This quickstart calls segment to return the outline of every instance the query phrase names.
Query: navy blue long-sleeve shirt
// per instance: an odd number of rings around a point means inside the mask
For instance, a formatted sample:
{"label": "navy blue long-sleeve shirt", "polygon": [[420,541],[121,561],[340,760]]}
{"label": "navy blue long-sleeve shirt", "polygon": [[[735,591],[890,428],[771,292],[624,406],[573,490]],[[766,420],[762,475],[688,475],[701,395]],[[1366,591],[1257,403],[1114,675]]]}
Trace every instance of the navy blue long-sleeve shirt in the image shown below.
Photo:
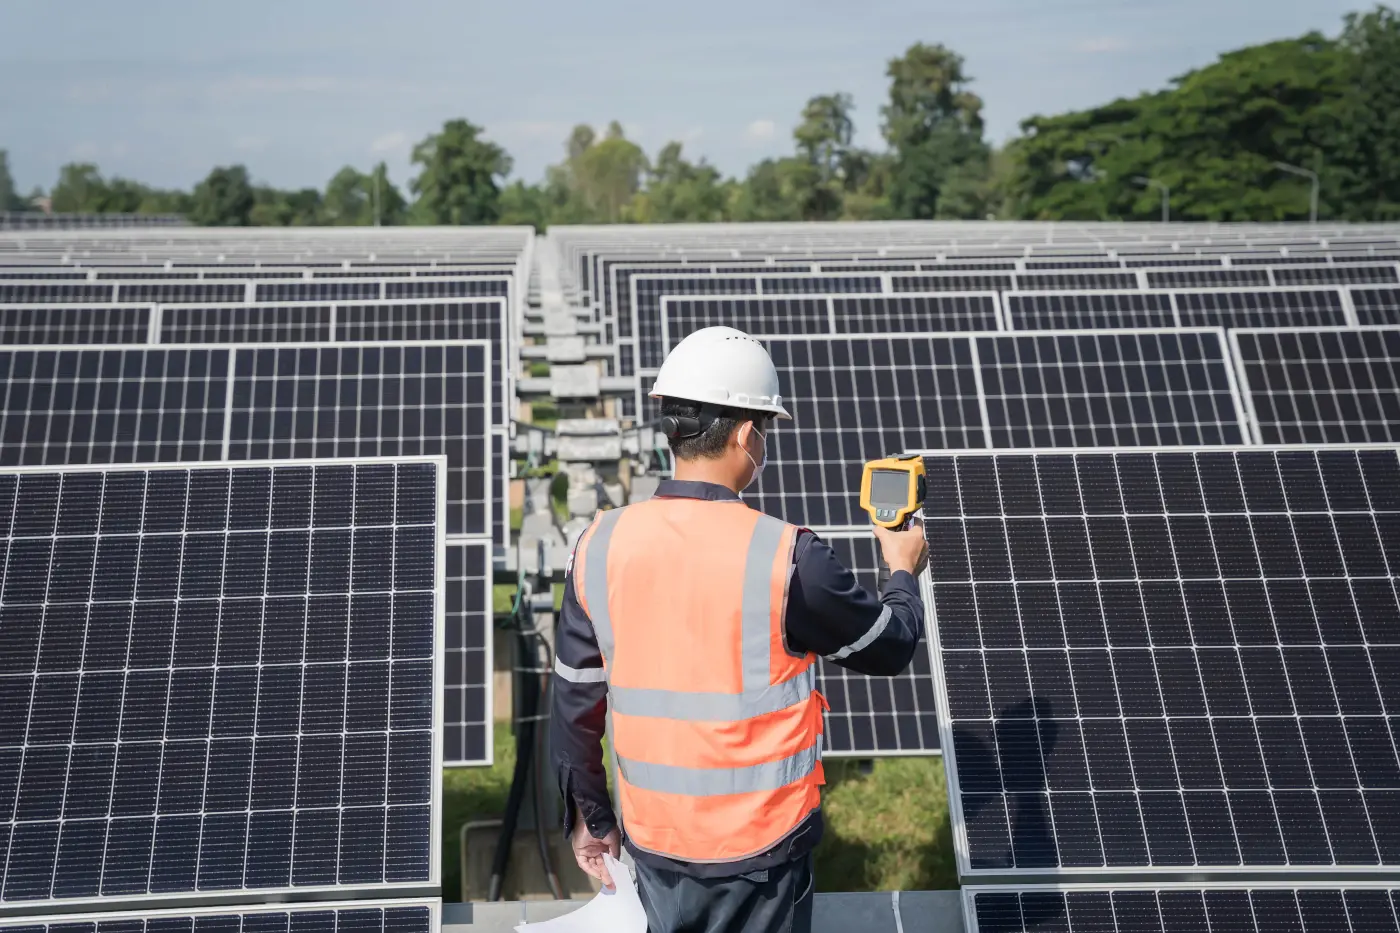
{"label": "navy blue long-sleeve shirt", "polygon": [[[895,571],[879,597],[865,590],[820,537],[804,529],[799,533],[794,548],[794,566],[784,618],[787,646],[795,652],[811,652],[858,673],[880,676],[896,676],[909,665],[922,632],[923,608],[916,579],[905,571]],[[618,825],[608,792],[601,741],[605,731],[607,687],[603,672],[603,661],[592,623],[575,594],[571,563],[567,577],[557,641],[550,731],[553,763],[565,804],[565,833],[580,815],[594,836],[600,838]],[[680,862],[628,847],[638,861],[700,877],[728,877],[766,869],[806,855],[822,837],[822,815],[819,809],[774,849],[743,861],[717,864]],[[722,486],[702,482],[663,480],[656,495],[721,501],[739,499],[736,493]]]}

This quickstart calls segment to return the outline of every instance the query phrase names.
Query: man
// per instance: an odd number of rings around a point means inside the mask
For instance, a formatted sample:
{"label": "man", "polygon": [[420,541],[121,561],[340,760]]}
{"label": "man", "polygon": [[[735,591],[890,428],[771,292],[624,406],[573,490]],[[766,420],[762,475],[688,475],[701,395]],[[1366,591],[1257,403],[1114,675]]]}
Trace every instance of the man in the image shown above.
{"label": "man", "polygon": [[599,514],[577,545],[569,567],[556,652],[551,730],[554,762],[565,804],[565,826],[581,869],[610,886],[602,854],[618,855],[622,836],[607,791],[600,739],[609,723],[627,846],[633,856],[651,933],[809,931],[813,883],[811,852],[822,835],[820,746],[825,700],[814,690],[818,655],[863,674],[894,676],[909,664],[921,631],[923,611],[915,577],[927,555],[922,529],[875,532],[892,575],[880,599],[865,591],[818,536],[744,506],[738,493],[756,480],[766,460],[766,431],[773,418],[786,418],[775,368],[762,344],[735,329],[714,326],[689,335],[666,358],[651,394],[662,400],[662,427],[675,458],[674,478],[660,483],[655,499]]}

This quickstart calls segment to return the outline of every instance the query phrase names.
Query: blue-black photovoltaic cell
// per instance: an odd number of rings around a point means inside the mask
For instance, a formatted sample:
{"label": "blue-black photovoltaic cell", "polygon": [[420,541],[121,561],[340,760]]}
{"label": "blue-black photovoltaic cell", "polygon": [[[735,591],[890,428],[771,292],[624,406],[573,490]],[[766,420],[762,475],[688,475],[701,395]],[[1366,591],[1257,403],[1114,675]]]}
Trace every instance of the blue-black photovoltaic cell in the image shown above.
{"label": "blue-black photovoltaic cell", "polygon": [[433,798],[439,477],[433,462],[376,462],[0,472],[0,548],[5,560],[0,610],[0,904],[83,901],[204,891],[268,891],[356,884],[430,884]]}
{"label": "blue-black photovoltaic cell", "polygon": [[967,933],[1198,933],[1209,930],[1233,933],[1338,933],[1364,930],[1368,933],[1400,933],[1400,888],[1363,884],[1332,886],[1296,881],[1264,884],[1224,884],[1211,887],[1193,887],[1188,884],[1155,886],[1137,885],[1050,887],[963,888]]}
{"label": "blue-black photovoltaic cell", "polygon": [[128,305],[52,306],[0,307],[0,346],[81,344],[86,345],[139,344],[148,342],[151,307]]}
{"label": "blue-black photovoltaic cell", "polygon": [[0,921],[2,933],[434,933],[441,928],[434,907],[422,901],[383,901],[367,899],[359,902],[201,909],[197,911],[159,910],[47,916]]}
{"label": "blue-black photovoltaic cell", "polygon": [[929,454],[924,517],[930,547],[928,614],[950,714],[950,793],[965,854],[964,875],[1051,872],[1254,870],[1393,872],[1400,863],[1400,756],[1392,711],[1400,707],[1400,580],[1400,460],[1394,447],[1249,448],[1142,451]]}
{"label": "blue-black photovoltaic cell", "polygon": [[366,344],[251,346],[237,350],[227,426],[229,460],[447,454],[447,533],[480,535],[491,534],[494,490],[490,489],[491,459],[488,348],[481,342],[415,344]]}
{"label": "blue-black photovoltaic cell", "polygon": [[492,760],[490,702],[491,679],[490,675],[493,615],[491,600],[492,568],[491,542],[487,541],[465,541],[447,544],[445,583],[445,687],[443,717],[444,745],[443,763],[448,766],[490,764]]}

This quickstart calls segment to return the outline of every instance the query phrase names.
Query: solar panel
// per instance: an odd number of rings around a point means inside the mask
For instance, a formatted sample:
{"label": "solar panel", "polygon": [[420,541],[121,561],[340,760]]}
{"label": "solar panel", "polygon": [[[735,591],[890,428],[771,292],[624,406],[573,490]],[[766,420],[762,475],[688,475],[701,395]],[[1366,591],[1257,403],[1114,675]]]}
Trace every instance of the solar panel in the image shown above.
{"label": "solar panel", "polygon": [[224,417],[230,362],[228,350],[205,347],[171,349],[115,348],[0,349],[0,466],[192,461],[221,459],[224,442]]}
{"label": "solar panel", "polygon": [[1400,861],[1400,764],[1387,712],[1400,702],[1400,613],[1395,576],[1400,564],[1400,459],[1395,448],[1231,448],[930,454],[924,515],[931,556],[925,592],[945,706],[941,713],[960,872],[964,877],[1089,873],[1107,870],[1392,870]]}
{"label": "solar panel", "polygon": [[1242,410],[1222,330],[1217,329],[1065,331],[980,336],[975,340],[990,444],[996,447],[1043,447],[1245,443]]}
{"label": "solar panel", "polygon": [[992,291],[996,292],[1011,290],[1015,285],[1014,276],[1008,272],[952,272],[897,276],[891,279],[892,291],[897,292],[921,292],[950,291],[961,292]]}
{"label": "solar panel", "polygon": [[93,904],[194,892],[331,891],[344,884],[437,888],[438,696],[443,479],[440,460],[421,460],[0,470],[0,535],[6,551],[0,650],[0,876],[0,905]]}
{"label": "solar panel", "polygon": [[1351,300],[1357,316],[1357,323],[1364,326],[1400,325],[1400,288],[1351,288],[1350,293]]}
{"label": "solar panel", "polygon": [[[862,757],[931,754],[939,752],[939,735],[933,681],[927,648],[922,639],[907,670],[894,677],[871,677],[851,672],[823,658],[818,661],[817,675],[818,687],[829,705],[823,739],[823,757]],[[854,572],[859,583],[872,593],[879,593],[880,553],[868,526],[858,531],[833,531],[820,534],[843,564]]]}
{"label": "solar panel", "polygon": [[1300,881],[1289,883],[1241,883],[1089,886],[963,887],[964,933],[1089,933],[1199,933],[1203,931],[1228,931],[1232,933],[1339,933],[1343,931],[1400,932],[1396,919],[1400,901],[1400,887],[1360,882],[1339,885]]}
{"label": "solar panel", "polygon": [[1272,272],[1278,285],[1309,285],[1395,283],[1400,280],[1394,263],[1382,265],[1335,265],[1304,267],[1288,267],[1276,269]]}
{"label": "solar panel", "polygon": [[994,331],[1001,329],[997,294],[988,292],[972,293],[946,293],[857,296],[831,296],[835,333],[860,333],[873,334],[906,332],[921,333],[945,331],[953,332]]}
{"label": "solar panel", "polygon": [[1015,278],[1016,287],[1023,290],[1097,290],[1134,288],[1138,286],[1138,276],[1132,272],[1090,272],[1086,273],[1062,272],[1033,274],[1025,273],[1018,273]]}
{"label": "solar panel", "polygon": [[1302,326],[1343,326],[1349,323],[1341,294],[1337,289],[1282,289],[1276,290],[1238,290],[1179,292],[1174,294],[1180,324],[1184,326],[1257,327]]}
{"label": "solar panel", "polygon": [[[657,370],[663,359],[661,324],[661,300],[663,296],[746,294],[756,294],[758,290],[757,278],[753,277],[716,276],[702,277],[635,275],[630,278],[630,300],[631,316],[630,327],[625,327],[619,318],[619,335],[626,336],[629,332],[635,335],[637,366],[645,370]],[[629,374],[624,367],[623,375]]]}
{"label": "solar panel", "polygon": [[257,282],[254,300],[258,302],[334,302],[365,300],[485,297],[510,297],[512,276],[488,276],[484,277],[413,279],[302,279]]}
{"label": "solar panel", "polygon": [[491,397],[488,346],[484,341],[447,341],[434,343],[249,345],[239,348],[213,346],[42,348],[0,348],[0,466],[439,454],[448,455],[448,531],[455,535],[490,535],[495,508],[488,434]]}
{"label": "solar panel", "polygon": [[1262,443],[1382,442],[1400,440],[1400,328],[1318,328],[1281,330],[1237,330],[1230,333],[1241,376],[1241,390],[1248,406],[1256,440]]}
{"label": "solar panel", "polygon": [[356,901],[205,907],[177,909],[102,912],[98,914],[70,914],[0,919],[0,929],[8,933],[437,933],[440,929],[441,902],[437,899],[365,899]]}
{"label": "solar panel", "polygon": [[227,457],[234,460],[435,454],[447,454],[447,528],[450,535],[490,535],[494,508],[493,467],[489,437],[491,398],[489,345],[483,341],[446,341],[393,344],[328,344],[250,345],[236,351],[228,396],[228,422],[225,428]]}
{"label": "solar panel", "polygon": [[1010,292],[1002,295],[1009,330],[1034,330],[1080,328],[1175,327],[1176,323],[1171,295],[1167,292],[1131,291],[1087,293],[1049,292],[1030,293]]}
{"label": "solar panel", "polygon": [[822,334],[831,332],[832,308],[828,297],[784,297],[684,298],[662,297],[661,302],[661,325],[663,356],[677,343],[696,330],[712,326],[730,326],[753,336],[784,334]]}
{"label": "solar panel", "polygon": [[492,556],[489,542],[451,542],[446,547],[445,602],[446,608],[443,731],[443,765],[490,765],[493,759],[491,678],[493,621],[492,612]]}
{"label": "solar panel", "polygon": [[159,309],[160,343],[273,343],[332,340],[335,313],[332,305],[240,305],[226,306],[166,306]]}
{"label": "solar panel", "polygon": [[0,280],[0,304],[67,303],[71,304],[113,302],[115,294],[115,286],[111,283],[80,282],[16,281]]}
{"label": "solar panel", "polygon": [[0,346],[47,344],[138,344],[148,342],[150,327],[151,307],[116,305],[77,306],[56,305],[0,306]]}
{"label": "solar panel", "polygon": [[924,333],[942,331],[959,332],[1001,329],[995,293],[900,295],[743,296],[696,298],[661,297],[662,356],[688,334],[708,326],[731,326],[755,336],[845,333],[855,334]]}
{"label": "solar panel", "polygon": [[1146,275],[1148,287],[1158,289],[1217,287],[1242,287],[1246,286],[1269,287],[1271,283],[1269,270],[1265,268],[1187,268],[1189,269],[1147,270]]}

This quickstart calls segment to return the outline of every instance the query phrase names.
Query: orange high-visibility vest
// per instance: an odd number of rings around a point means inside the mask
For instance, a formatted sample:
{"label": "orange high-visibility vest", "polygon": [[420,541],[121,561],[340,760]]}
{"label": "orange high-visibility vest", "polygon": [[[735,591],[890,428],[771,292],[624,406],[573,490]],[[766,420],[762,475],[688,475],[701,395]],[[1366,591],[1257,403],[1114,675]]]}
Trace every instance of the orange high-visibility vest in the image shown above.
{"label": "orange high-visibility vest", "polygon": [[792,654],[784,644],[783,621],[797,529],[736,501],[659,498],[599,514],[580,541],[573,566],[576,597],[592,621],[603,658],[623,823],[632,844],[648,852],[690,862],[727,862],[757,855],[777,845],[820,805],[823,697],[815,690],[815,654]]}

